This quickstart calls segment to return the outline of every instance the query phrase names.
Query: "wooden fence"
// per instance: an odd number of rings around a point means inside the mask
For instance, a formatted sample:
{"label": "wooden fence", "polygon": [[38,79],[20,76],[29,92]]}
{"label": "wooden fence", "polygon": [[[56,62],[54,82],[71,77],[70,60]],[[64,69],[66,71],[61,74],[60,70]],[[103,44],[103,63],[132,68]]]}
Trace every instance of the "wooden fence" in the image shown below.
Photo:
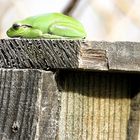
{"label": "wooden fence", "polygon": [[80,40],[37,40],[15,39],[1,39],[0,42],[0,119],[0,140],[127,140],[140,140],[140,58],[140,43],[134,42],[100,42]]}

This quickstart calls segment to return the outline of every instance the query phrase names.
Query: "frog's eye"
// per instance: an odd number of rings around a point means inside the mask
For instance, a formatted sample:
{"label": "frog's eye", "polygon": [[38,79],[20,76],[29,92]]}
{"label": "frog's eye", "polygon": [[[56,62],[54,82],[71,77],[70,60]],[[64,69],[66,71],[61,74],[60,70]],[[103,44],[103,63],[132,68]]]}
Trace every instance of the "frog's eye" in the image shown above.
{"label": "frog's eye", "polygon": [[28,28],[32,28],[32,26],[30,25],[22,25],[23,27]]}
{"label": "frog's eye", "polygon": [[12,25],[12,28],[16,30],[17,29],[21,26],[20,25],[15,23],[15,24]]}

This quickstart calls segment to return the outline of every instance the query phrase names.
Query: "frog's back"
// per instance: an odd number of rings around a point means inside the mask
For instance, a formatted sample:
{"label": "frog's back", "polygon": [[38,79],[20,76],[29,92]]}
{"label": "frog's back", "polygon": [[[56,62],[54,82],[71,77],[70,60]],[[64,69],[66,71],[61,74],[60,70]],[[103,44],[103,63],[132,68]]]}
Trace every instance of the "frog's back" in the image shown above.
{"label": "frog's back", "polygon": [[60,22],[64,21],[62,22],[67,22],[72,23],[77,25],[81,25],[81,23],[72,17],[59,13],[51,13],[49,14],[45,14],[38,16],[34,16],[33,21],[34,19],[34,22],[38,23],[42,22],[40,23],[47,23],[45,22],[49,23]]}
{"label": "frog's back", "polygon": [[48,14],[45,14],[37,16],[30,17],[25,19],[26,20],[21,21],[24,23],[30,24],[34,27],[38,28],[42,30],[43,28],[43,31],[46,27],[46,29],[51,25],[54,23],[61,22],[65,22],[76,26],[79,27],[84,30],[84,29],[81,23],[72,17],[70,17],[60,13],[52,13]]}

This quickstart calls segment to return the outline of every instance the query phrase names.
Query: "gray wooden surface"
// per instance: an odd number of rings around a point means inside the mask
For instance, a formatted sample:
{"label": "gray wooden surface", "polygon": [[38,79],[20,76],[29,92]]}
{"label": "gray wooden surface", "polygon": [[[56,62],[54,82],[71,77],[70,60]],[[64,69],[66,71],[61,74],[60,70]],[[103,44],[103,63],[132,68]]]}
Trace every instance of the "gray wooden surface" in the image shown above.
{"label": "gray wooden surface", "polygon": [[140,108],[139,110],[140,99],[139,92],[140,88],[139,84],[140,80],[140,75],[136,74],[110,73],[102,72],[102,73],[83,71],[62,70],[56,75],[53,73],[48,71],[23,69],[1,69],[0,73],[0,139],[3,140],[52,140],[58,139],[59,140],[77,140],[81,139],[86,140],[90,139],[93,140],[139,140],[140,124],[139,126],[140,114]]}
{"label": "gray wooden surface", "polygon": [[56,83],[52,72],[47,72],[39,70],[20,70],[14,69],[16,70],[6,69],[0,69],[0,125],[0,140],[45,140],[50,139],[48,140],[55,139],[57,136],[58,127],[59,111],[59,95]]}
{"label": "gray wooden surface", "polygon": [[[0,111],[0,140],[53,140],[57,139],[62,140],[90,140],[139,140],[140,138],[140,85],[139,86],[140,80],[140,43],[136,42],[103,42],[79,40],[43,40],[9,39],[0,39]],[[53,72],[47,70],[52,70]]]}
{"label": "gray wooden surface", "polygon": [[77,51],[79,44],[79,42],[77,41],[49,40],[29,40],[21,39],[23,40],[16,39],[12,39],[4,40],[6,39],[1,39],[0,42],[0,67],[5,68],[28,68],[43,69],[47,70],[51,68],[51,69],[56,68],[66,68],[66,67],[70,68],[75,67],[75,69],[78,65],[78,57],[77,53],[80,51]]}
{"label": "gray wooden surface", "polygon": [[110,71],[120,71],[135,72],[140,71],[140,43],[136,42],[102,42],[92,41],[80,40],[82,41],[74,40],[35,40],[15,39],[0,39],[0,68],[34,68],[47,70],[50,69],[83,69],[87,70]]}

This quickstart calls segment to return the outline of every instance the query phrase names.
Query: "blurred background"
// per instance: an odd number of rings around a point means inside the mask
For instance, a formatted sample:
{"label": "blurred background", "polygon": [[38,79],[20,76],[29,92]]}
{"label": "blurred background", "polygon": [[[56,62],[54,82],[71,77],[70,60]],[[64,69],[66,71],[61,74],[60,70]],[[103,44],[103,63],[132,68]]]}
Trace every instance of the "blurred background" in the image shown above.
{"label": "blurred background", "polygon": [[84,26],[88,34],[87,39],[91,40],[95,40],[118,41],[139,41],[140,39],[140,12],[138,12],[140,7],[140,0],[0,0],[0,38],[8,38],[6,35],[6,31],[11,25],[14,21],[25,18],[26,17],[40,14],[44,13],[57,12],[61,12],[74,17],[80,21]]}

